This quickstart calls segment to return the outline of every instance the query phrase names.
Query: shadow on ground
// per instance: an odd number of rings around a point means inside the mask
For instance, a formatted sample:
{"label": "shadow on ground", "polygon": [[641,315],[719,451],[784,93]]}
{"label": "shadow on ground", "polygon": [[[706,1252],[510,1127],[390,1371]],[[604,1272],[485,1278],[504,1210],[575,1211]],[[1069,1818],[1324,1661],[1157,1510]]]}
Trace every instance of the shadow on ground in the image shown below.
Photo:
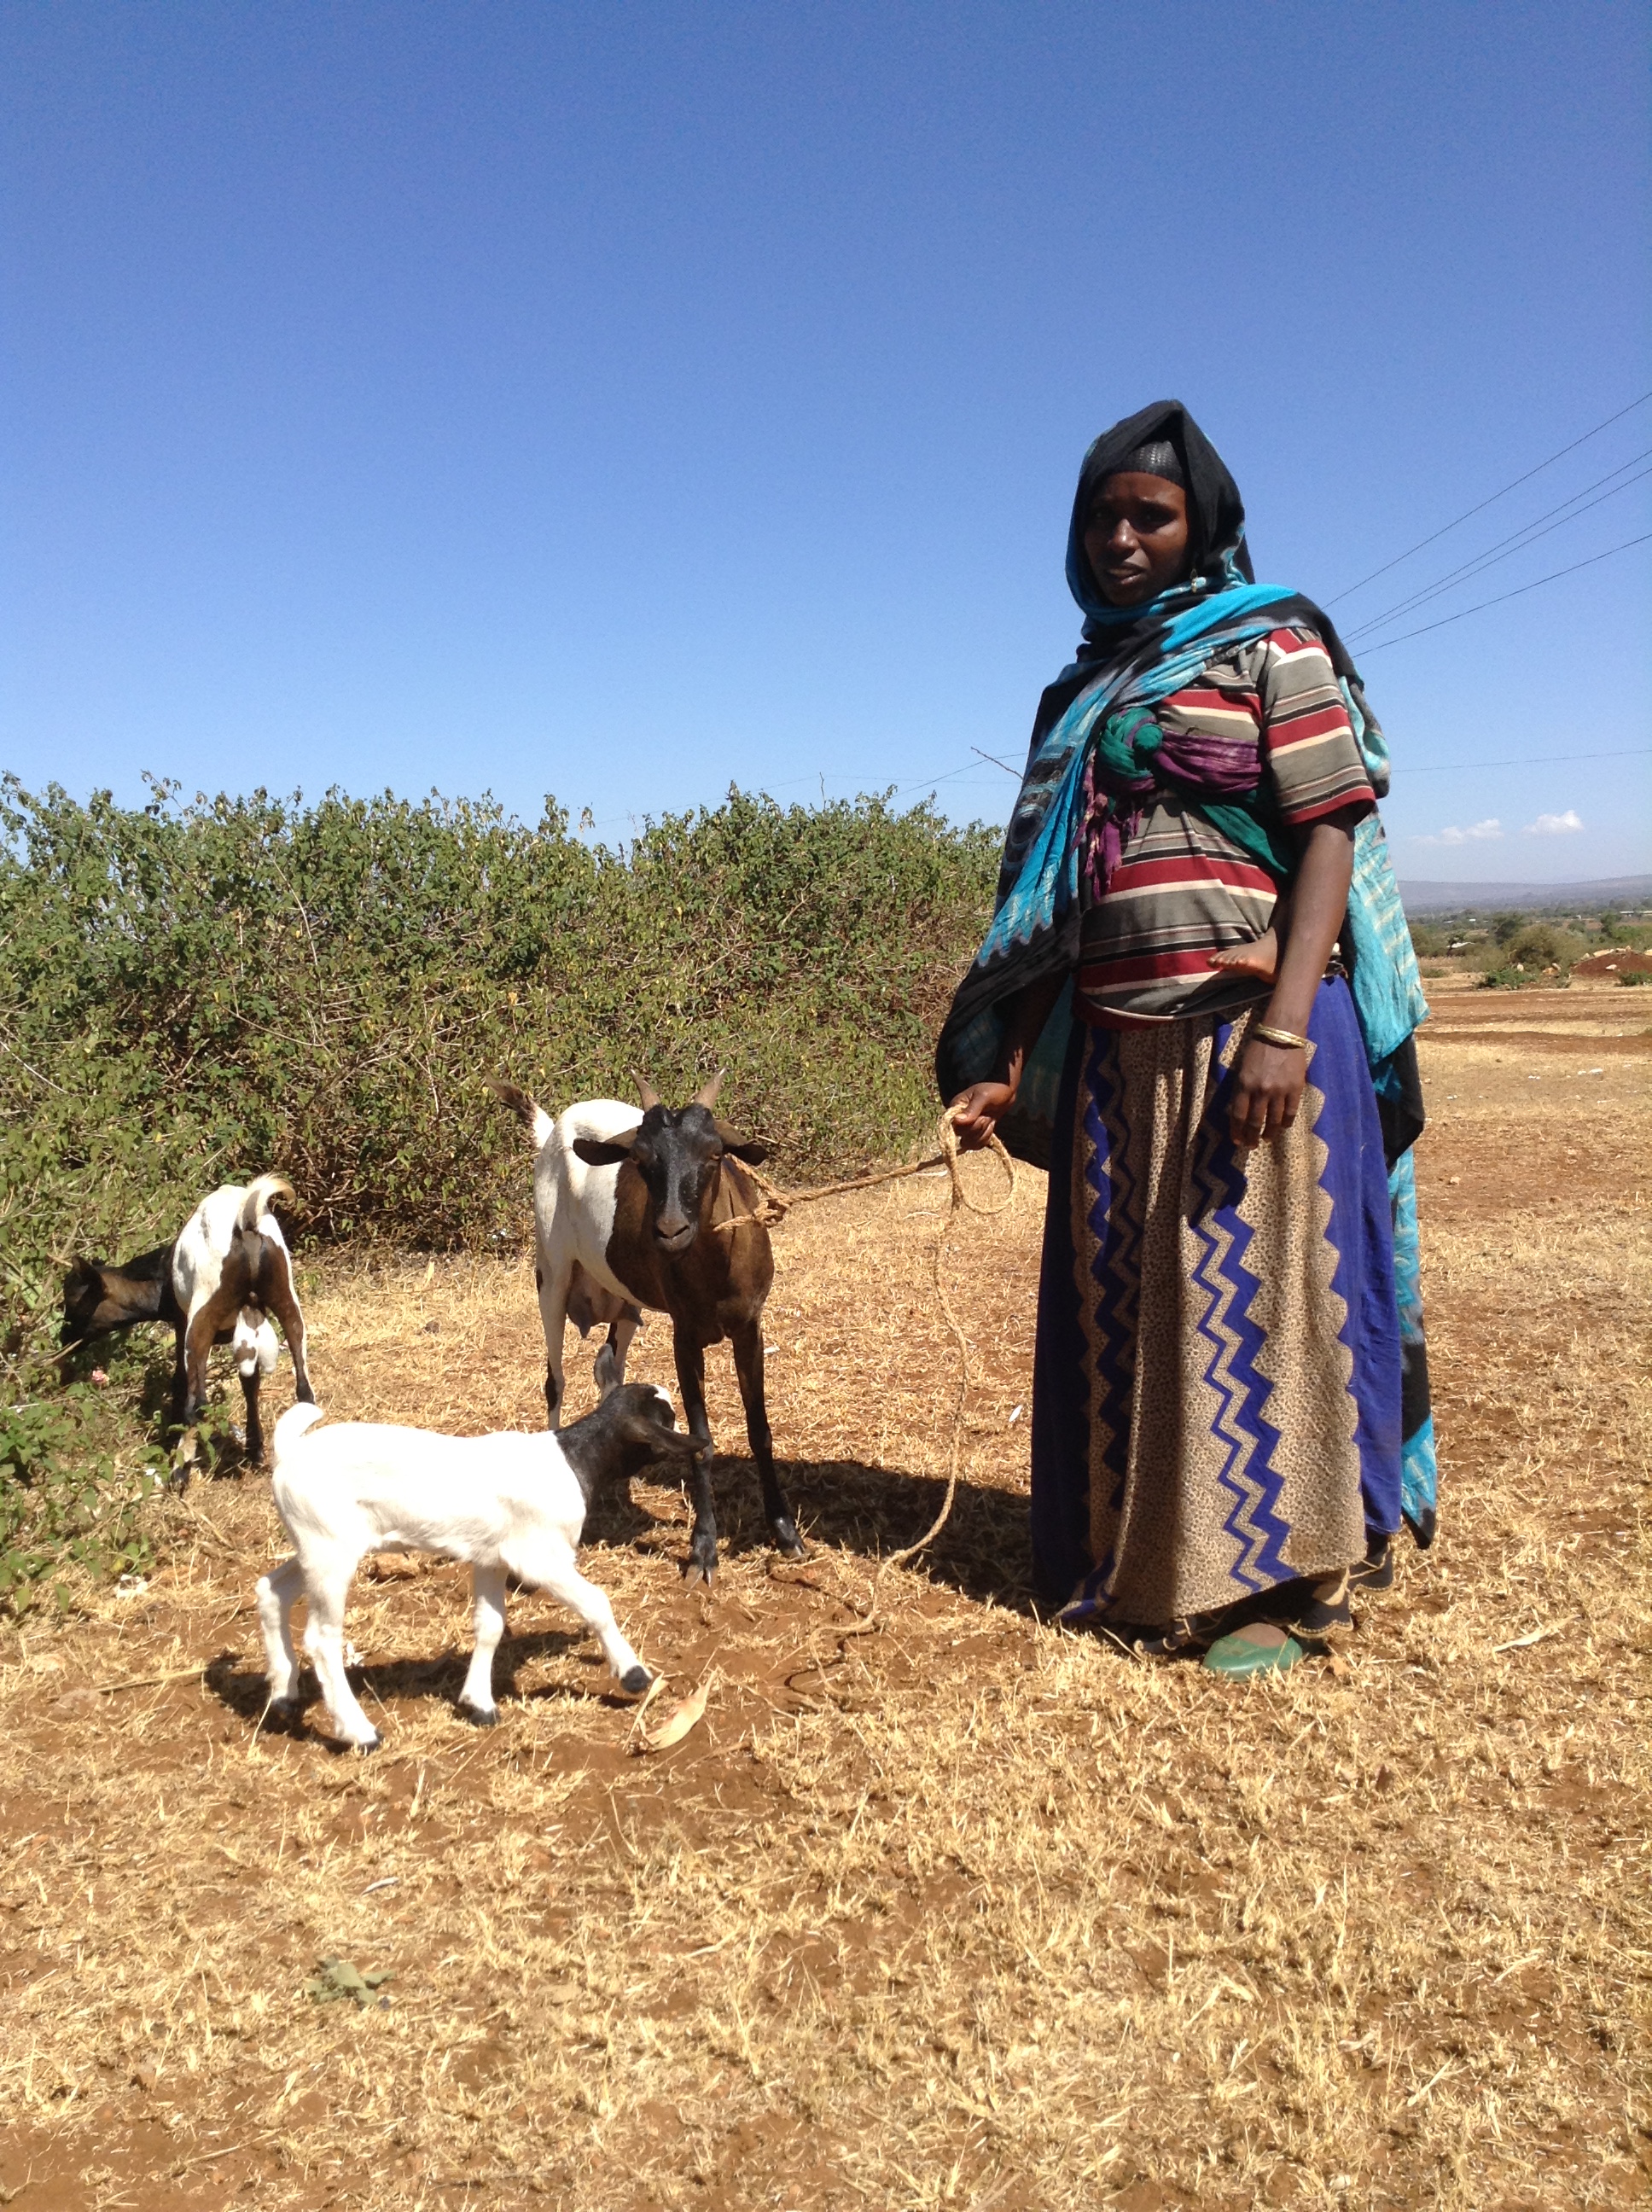
{"label": "shadow on ground", "polygon": [[[497,1700],[568,1701],[629,1710],[635,1702],[620,1692],[580,1628],[507,1634],[495,1653],[493,1685]],[[456,1710],[468,1664],[468,1650],[457,1646],[424,1659],[398,1659],[351,1667],[346,1671],[354,1691],[367,1708],[406,1698],[425,1698]],[[265,1714],[268,1695],[266,1680],[257,1661],[224,1650],[205,1669],[204,1685],[227,1711],[255,1729]],[[538,1660],[561,1660],[571,1653],[589,1662],[590,1684],[560,1683],[523,1692],[519,1688],[519,1672]],[[301,1667],[300,1697],[307,1707],[319,1703],[319,1691],[313,1672],[307,1663]],[[325,1725],[316,1732],[325,1739]]]}
{"label": "shadow on ground", "polygon": [[[777,1472],[808,1549],[845,1550],[872,1563],[916,1541],[938,1516],[945,1494],[944,1479],[856,1461],[798,1461],[777,1462]],[[1034,1612],[1028,1500],[1017,1492],[961,1478],[946,1524],[927,1550],[910,1564],[910,1571],[977,1602],[991,1601],[1030,1616]],[[719,1455],[713,1475],[720,1553],[734,1559],[772,1548],[754,1464],[747,1458]],[[687,1531],[664,1528],[655,1516],[630,1501],[610,1499],[594,1504],[586,1533],[588,1542],[635,1545],[686,1559]]]}

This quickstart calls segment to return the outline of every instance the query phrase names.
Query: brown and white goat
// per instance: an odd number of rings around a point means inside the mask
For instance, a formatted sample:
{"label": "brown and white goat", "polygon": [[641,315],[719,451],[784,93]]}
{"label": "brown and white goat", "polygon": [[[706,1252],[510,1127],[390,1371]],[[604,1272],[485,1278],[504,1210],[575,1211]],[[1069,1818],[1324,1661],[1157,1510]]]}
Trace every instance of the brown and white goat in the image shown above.
{"label": "brown and white goat", "polygon": [[731,1339],[751,1449],[774,1543],[786,1557],[803,1556],[793,1513],[778,1482],[764,1399],[763,1307],[774,1275],[768,1231],[755,1216],[760,1195],[741,1164],[759,1164],[768,1155],[763,1145],[743,1139],[714,1113],[720,1077],[682,1109],[667,1109],[649,1085],[641,1085],[642,1109],[607,1099],[575,1103],[555,1121],[523,1091],[501,1083],[492,1088],[530,1126],[535,1142],[536,1277],[547,1352],[546,1400],[550,1426],[557,1426],[564,1392],[563,1328],[568,1316],[586,1333],[592,1320],[612,1324],[595,1372],[604,1393],[623,1382],[625,1357],[642,1307],[669,1314],[685,1425],[694,1442],[694,1521],[688,1579],[711,1581],[717,1561],[717,1534],[711,1483],[712,1439],[705,1403],[705,1348]]}
{"label": "brown and white goat", "polygon": [[278,1175],[263,1174],[247,1186],[223,1186],[203,1200],[174,1242],[118,1266],[93,1260],[76,1260],[65,1278],[61,1341],[66,1346],[149,1320],[166,1323],[175,1330],[176,1354],[171,1415],[184,1428],[198,1419],[204,1401],[208,1356],[214,1343],[232,1343],[246,1403],[246,1455],[256,1465],[264,1455],[258,1395],[263,1375],[273,1370],[278,1353],[270,1315],[279,1321],[293,1357],[298,1401],[314,1403],[307,1365],[305,1326],[293,1283],[290,1254],[270,1206],[278,1197],[293,1198],[292,1187]]}

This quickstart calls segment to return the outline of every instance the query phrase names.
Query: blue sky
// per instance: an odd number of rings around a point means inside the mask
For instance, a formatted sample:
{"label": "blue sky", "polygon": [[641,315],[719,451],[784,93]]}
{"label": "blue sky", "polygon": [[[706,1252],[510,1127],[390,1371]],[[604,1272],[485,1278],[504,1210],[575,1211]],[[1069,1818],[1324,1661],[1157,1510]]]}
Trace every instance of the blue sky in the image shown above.
{"label": "blue sky", "polygon": [[[196,787],[492,792],[531,817],[547,792],[618,839],[638,816],[714,800],[732,780],[800,799],[891,785],[1000,820],[1014,785],[971,748],[1019,761],[1036,696],[1076,641],[1061,554],[1077,461],[1095,431],[1153,397],[1184,398],[1244,488],[1259,573],[1335,603],[1351,628],[1652,449],[1649,404],[1352,598],[1345,588],[1652,387],[1646,324],[1646,35],[1634,5],[924,5],[431,4],[81,5],[3,9],[3,763],[25,779],[137,795],[143,769]],[[1560,881],[1652,866],[1647,648],[1652,547],[1645,546],[1364,659],[1397,764],[1388,821],[1404,875]],[[1382,632],[1409,629],[1652,531],[1648,478]]]}

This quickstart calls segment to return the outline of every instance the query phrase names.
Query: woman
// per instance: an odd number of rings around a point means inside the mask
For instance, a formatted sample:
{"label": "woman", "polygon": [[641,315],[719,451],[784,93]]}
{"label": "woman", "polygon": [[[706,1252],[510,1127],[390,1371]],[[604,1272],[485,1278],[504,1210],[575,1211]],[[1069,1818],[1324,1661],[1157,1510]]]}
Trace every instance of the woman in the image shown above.
{"label": "woman", "polygon": [[1433,1451],[1416,1273],[1410,1146],[1423,1126],[1412,1032],[1425,1011],[1374,805],[1387,787],[1385,746],[1327,618],[1294,592],[1253,582],[1238,489],[1184,409],[1165,401],[1118,423],[1086,455],[1072,516],[1066,576],[1086,620],[1079,657],[1044,695],[1005,848],[994,922],[942,1031],[937,1071],[966,1148],[999,1131],[1015,1151],[1050,1168],[1034,1387],[1032,1533],[1038,1578],[1070,1620],[1094,1620],[1147,1650],[1203,1649],[1207,1666],[1239,1674],[1295,1663],[1321,1631],[1348,1619],[1351,1586],[1389,1579],[1388,1541],[1405,1517],[1424,1544],[1433,1530]]}

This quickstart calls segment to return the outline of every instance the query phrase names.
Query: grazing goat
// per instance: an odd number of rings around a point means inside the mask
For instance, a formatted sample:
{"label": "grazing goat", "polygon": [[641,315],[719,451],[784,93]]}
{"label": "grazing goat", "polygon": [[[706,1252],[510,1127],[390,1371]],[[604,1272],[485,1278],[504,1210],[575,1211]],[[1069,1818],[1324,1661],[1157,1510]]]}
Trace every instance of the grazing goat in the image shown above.
{"label": "grazing goat", "polygon": [[275,1425],[274,1504],[295,1548],[294,1555],[257,1583],[257,1605],[267,1661],[270,1724],[292,1729],[301,1718],[290,1608],[301,1592],[308,1601],[304,1644],[336,1724],[349,1743],[367,1753],[380,1740],[351,1692],[344,1673],[343,1624],[349,1583],[362,1555],[379,1549],[427,1549],[471,1565],[476,1642],[458,1708],[471,1721],[491,1726],[498,1718],[492,1684],[493,1657],[504,1631],[507,1576],[542,1589],[571,1607],[597,1636],[610,1668],[628,1693],[646,1691],[652,1678],[617,1628],[608,1598],[579,1572],[574,1558],[589,1503],[596,1489],[626,1480],[662,1454],[689,1454],[693,1440],[676,1430],[670,1398],[652,1386],[632,1384],[615,1390],[590,1414],[560,1434],[505,1432],[459,1439],[404,1426],[349,1422],[309,1433],[323,1414],[314,1405],[289,1407]]}
{"label": "grazing goat", "polygon": [[585,1334],[592,1318],[613,1323],[595,1368],[599,1390],[623,1381],[625,1356],[642,1307],[669,1313],[686,1425],[695,1444],[693,1528],[688,1580],[711,1582],[717,1561],[717,1534],[710,1477],[711,1437],[704,1397],[704,1348],[730,1337],[766,1515],[781,1554],[803,1556],[793,1518],[776,1475],[765,1401],[762,1311],[774,1272],[768,1231],[755,1216],[760,1196],[740,1164],[761,1164],[767,1147],[744,1140],[714,1115],[720,1076],[681,1110],[666,1109],[649,1085],[641,1085],[642,1110],[604,1099],[571,1105],[556,1122],[516,1085],[494,1084],[495,1092],[527,1122],[535,1140],[536,1277],[547,1352],[546,1408],[555,1428],[563,1395],[563,1324],[570,1316]]}
{"label": "grazing goat", "polygon": [[258,1401],[261,1377],[275,1368],[279,1352],[269,1315],[279,1320],[293,1358],[298,1401],[314,1403],[307,1365],[305,1325],[294,1286],[289,1250],[270,1207],[277,1197],[294,1198],[291,1184],[276,1174],[264,1174],[246,1186],[223,1186],[203,1200],[174,1242],[118,1267],[97,1261],[77,1260],[65,1278],[61,1341],[66,1345],[149,1320],[168,1323],[175,1331],[176,1357],[171,1415],[177,1426],[187,1427],[199,1418],[204,1401],[208,1356],[214,1343],[231,1342],[246,1404],[246,1453],[254,1465],[264,1456]]}

